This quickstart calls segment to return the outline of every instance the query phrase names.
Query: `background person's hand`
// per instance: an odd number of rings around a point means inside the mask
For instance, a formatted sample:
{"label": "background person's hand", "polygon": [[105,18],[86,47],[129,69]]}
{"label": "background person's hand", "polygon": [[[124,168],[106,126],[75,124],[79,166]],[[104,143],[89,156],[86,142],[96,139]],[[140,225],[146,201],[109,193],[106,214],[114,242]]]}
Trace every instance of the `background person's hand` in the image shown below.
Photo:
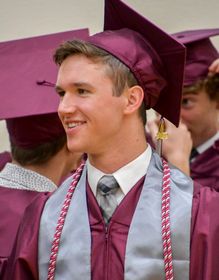
{"label": "background person's hand", "polygon": [[[168,139],[163,140],[162,149],[162,156],[171,163],[180,169],[188,175],[190,174],[189,159],[192,147],[192,140],[191,135],[187,128],[185,124],[180,123],[178,128],[171,123],[165,119],[166,132],[168,133]],[[147,123],[147,130],[150,134],[152,139],[156,145],[156,135],[158,130],[159,120],[155,119]]]}
{"label": "background person's hand", "polygon": [[210,66],[209,67],[209,72],[210,74],[219,73],[219,58],[215,60],[214,60]]}

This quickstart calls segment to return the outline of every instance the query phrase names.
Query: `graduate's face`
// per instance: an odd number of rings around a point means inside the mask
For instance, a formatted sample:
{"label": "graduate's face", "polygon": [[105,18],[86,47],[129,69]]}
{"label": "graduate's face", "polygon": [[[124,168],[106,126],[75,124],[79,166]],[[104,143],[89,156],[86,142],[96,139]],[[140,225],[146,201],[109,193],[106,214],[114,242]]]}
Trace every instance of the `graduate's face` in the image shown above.
{"label": "graduate's face", "polygon": [[191,133],[193,141],[193,146],[196,147],[204,142],[216,133],[218,129],[218,115],[219,111],[218,110],[219,106],[217,101],[210,100],[208,96],[204,90],[194,93],[185,93],[183,96],[181,108],[181,116],[182,120],[187,126]]}
{"label": "graduate's face", "polygon": [[123,119],[123,111],[125,104],[125,99],[123,94],[119,97],[113,95],[113,85],[111,79],[106,75],[105,66],[100,63],[95,63],[84,56],[80,55],[75,55],[67,58],[61,65],[58,73],[56,89],[60,97],[60,102],[58,110],[59,116],[62,122],[67,135],[67,141],[69,150],[91,154],[102,153],[106,150],[110,150],[117,142]]}

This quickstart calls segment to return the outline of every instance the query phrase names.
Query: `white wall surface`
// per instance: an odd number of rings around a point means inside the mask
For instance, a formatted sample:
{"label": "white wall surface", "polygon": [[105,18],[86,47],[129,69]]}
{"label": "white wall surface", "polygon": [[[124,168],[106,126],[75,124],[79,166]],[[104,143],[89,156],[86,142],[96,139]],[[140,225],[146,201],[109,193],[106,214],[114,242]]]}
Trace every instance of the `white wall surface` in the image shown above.
{"label": "white wall surface", "polygon": [[[65,31],[78,28],[89,27],[92,34],[102,30],[104,0],[16,0],[0,0],[0,41],[4,41],[35,36],[45,34]],[[215,28],[219,28],[219,1],[217,0],[136,0],[123,0],[128,4],[166,31],[171,33],[189,29]],[[7,136],[3,122],[0,122],[0,152],[8,148]],[[212,40],[219,49],[219,37]]]}

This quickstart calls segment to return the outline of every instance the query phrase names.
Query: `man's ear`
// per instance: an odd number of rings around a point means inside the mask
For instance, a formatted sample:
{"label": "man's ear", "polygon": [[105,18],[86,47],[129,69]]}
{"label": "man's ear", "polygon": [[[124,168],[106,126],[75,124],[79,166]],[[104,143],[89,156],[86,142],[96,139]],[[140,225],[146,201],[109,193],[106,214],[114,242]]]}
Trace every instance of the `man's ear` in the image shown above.
{"label": "man's ear", "polygon": [[129,114],[130,114],[138,110],[140,107],[143,101],[144,97],[144,92],[142,88],[140,86],[136,85],[135,86],[128,88],[125,93],[127,100],[126,106],[124,112],[124,113]]}

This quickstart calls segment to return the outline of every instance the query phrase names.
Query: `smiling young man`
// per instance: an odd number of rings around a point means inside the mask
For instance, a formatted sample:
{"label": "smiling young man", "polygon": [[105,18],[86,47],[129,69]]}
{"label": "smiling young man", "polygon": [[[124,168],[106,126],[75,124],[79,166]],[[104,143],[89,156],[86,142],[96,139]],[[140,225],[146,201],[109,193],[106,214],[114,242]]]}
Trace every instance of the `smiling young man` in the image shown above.
{"label": "smiling young man", "polygon": [[[37,201],[29,208],[24,218],[11,261],[11,267],[6,279],[43,279],[108,280],[171,279],[216,280],[219,272],[217,261],[219,244],[217,238],[219,221],[212,220],[212,211],[217,207],[219,199],[218,193],[193,184],[192,180],[177,169],[171,167],[156,154],[146,142],[145,131],[145,108],[154,108],[176,125],[178,124],[185,53],[184,47],[168,35],[131,9],[120,0],[105,0],[105,31],[91,36],[85,41],[70,41],[63,44],[55,51],[54,59],[59,66],[56,89],[60,96],[59,115],[67,134],[68,146],[71,151],[85,151],[88,156],[86,163],[80,167],[72,178],[68,180],[49,198],[43,207],[41,201],[42,216],[38,215],[39,224],[33,224],[28,216],[38,206]],[[20,241],[29,239],[28,246]],[[205,225],[205,219],[210,219],[210,224]],[[203,199],[208,201],[202,206]],[[159,45],[162,38],[163,44]]]}
{"label": "smiling young man", "polygon": [[[61,97],[61,99],[58,111],[67,134],[69,149],[85,151],[89,156],[90,163],[95,162],[95,166],[103,168],[102,165],[106,160],[107,164],[102,171],[106,173],[112,173],[135,158],[137,149],[137,156],[141,154],[145,151],[147,145],[145,141],[144,122],[139,120],[140,118],[138,110],[144,98],[144,93],[141,87],[139,86],[133,76],[131,82],[137,85],[131,87],[125,84],[125,71],[130,71],[124,68],[124,79],[122,93],[119,88],[113,85],[112,80],[113,70],[98,58],[87,58],[83,53],[70,56],[63,61],[58,74],[57,83],[57,91]],[[76,42],[79,49],[87,46]],[[130,121],[135,133],[130,134]],[[117,63],[112,56],[111,63]],[[136,119],[131,119],[133,114],[136,114]],[[69,43],[69,49],[71,49],[71,43]],[[120,98],[117,97],[119,92]],[[124,155],[122,158],[121,153]]]}

